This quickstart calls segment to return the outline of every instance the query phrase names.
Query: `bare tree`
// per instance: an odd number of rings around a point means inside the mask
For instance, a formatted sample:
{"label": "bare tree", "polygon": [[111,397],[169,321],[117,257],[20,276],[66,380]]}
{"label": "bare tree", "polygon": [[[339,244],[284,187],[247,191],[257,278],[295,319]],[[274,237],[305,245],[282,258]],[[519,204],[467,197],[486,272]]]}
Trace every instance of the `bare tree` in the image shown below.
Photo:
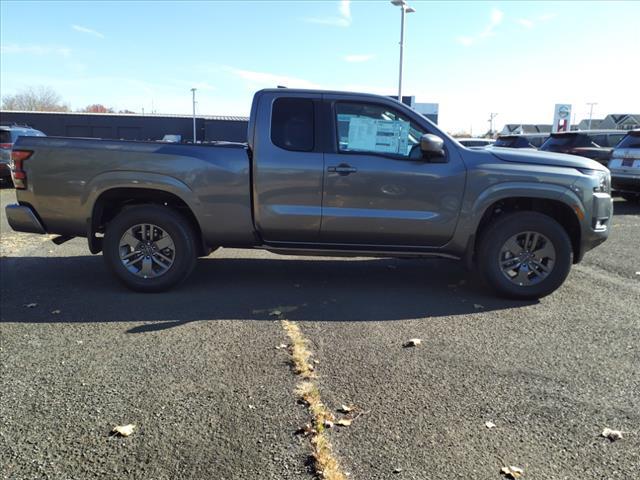
{"label": "bare tree", "polygon": [[21,91],[13,95],[8,95],[2,98],[2,109],[7,110],[36,111],[45,111],[60,112],[69,111],[69,106],[63,102],[61,97],[55,90],[50,87],[44,86],[32,86],[25,88]]}
{"label": "bare tree", "polygon": [[91,104],[93,105],[89,105],[83,109],[80,110],[80,112],[95,113],[112,113],[114,112],[113,108],[108,108],[101,104]]}

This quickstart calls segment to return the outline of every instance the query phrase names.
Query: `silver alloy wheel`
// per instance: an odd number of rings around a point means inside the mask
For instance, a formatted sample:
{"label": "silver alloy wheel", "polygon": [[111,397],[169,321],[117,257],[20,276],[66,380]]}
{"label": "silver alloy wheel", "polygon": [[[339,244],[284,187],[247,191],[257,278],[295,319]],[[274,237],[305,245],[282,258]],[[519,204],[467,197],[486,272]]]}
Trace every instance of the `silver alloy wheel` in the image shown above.
{"label": "silver alloy wheel", "polygon": [[129,228],[122,236],[119,243],[119,253],[121,262],[128,271],[135,275],[145,279],[158,277],[166,273],[174,263],[176,253],[174,243],[170,235],[158,226],[151,224],[138,224]]}
{"label": "silver alloy wheel", "polygon": [[498,260],[501,271],[510,281],[519,286],[530,286],[541,282],[550,274],[555,265],[556,251],[552,242],[544,235],[537,232],[525,231],[512,236],[505,242],[500,251]]}

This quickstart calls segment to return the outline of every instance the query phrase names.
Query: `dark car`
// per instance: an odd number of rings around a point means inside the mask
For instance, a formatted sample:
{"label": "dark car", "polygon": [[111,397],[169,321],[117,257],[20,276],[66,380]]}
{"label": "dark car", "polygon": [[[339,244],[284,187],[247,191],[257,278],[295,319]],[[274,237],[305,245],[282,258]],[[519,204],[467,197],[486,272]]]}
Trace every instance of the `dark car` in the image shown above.
{"label": "dark car", "polygon": [[593,159],[606,166],[611,156],[613,149],[621,140],[627,132],[618,130],[590,130],[586,131],[577,131],[557,133],[553,133],[544,143],[539,150],[576,155]]}
{"label": "dark car", "polygon": [[14,126],[0,126],[0,180],[5,182],[10,181],[11,177],[9,165],[11,157],[11,150],[15,142],[19,136],[47,136],[42,132],[27,126]]}
{"label": "dark car", "polygon": [[470,137],[468,138],[455,138],[459,143],[466,147],[473,148],[481,148],[489,146],[494,144],[495,140],[487,138],[482,138]]}
{"label": "dark car", "polygon": [[613,151],[609,164],[612,180],[612,187],[624,198],[628,201],[636,202],[640,203],[640,130],[632,130],[617,144]]}
{"label": "dark car", "polygon": [[515,134],[511,135],[500,135],[493,145],[494,147],[513,148],[529,148],[538,149],[544,142],[548,138],[549,134]]}

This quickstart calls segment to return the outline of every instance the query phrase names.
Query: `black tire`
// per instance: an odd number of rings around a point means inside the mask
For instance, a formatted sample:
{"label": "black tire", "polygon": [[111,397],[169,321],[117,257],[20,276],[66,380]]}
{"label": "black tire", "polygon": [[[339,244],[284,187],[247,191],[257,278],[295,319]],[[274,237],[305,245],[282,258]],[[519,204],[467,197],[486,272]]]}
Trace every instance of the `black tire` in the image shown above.
{"label": "black tire", "polygon": [[[570,270],[572,263],[572,247],[570,239],[563,227],[551,217],[537,212],[513,212],[500,217],[488,226],[481,236],[477,253],[477,262],[481,273],[487,284],[502,296],[519,299],[536,299],[550,294],[562,285]],[[509,279],[500,266],[500,254],[507,241],[522,232],[534,232],[542,235],[550,241],[555,251],[555,259],[552,270],[537,283],[530,285],[520,285]]]}
{"label": "black tire", "polygon": [[626,193],[621,193],[622,198],[629,202],[634,203],[640,203],[640,193],[628,193],[624,192]]}
{"label": "black tire", "polygon": [[[159,292],[167,290],[177,285],[186,279],[195,266],[196,260],[195,236],[191,225],[183,216],[167,207],[152,205],[143,205],[125,209],[108,224],[103,243],[103,256],[107,266],[120,281],[132,290],[143,292]],[[169,235],[173,243],[173,262],[165,272],[158,276],[151,278],[143,278],[129,271],[120,258],[120,242],[123,235],[133,227],[140,224],[151,224],[157,226]]]}

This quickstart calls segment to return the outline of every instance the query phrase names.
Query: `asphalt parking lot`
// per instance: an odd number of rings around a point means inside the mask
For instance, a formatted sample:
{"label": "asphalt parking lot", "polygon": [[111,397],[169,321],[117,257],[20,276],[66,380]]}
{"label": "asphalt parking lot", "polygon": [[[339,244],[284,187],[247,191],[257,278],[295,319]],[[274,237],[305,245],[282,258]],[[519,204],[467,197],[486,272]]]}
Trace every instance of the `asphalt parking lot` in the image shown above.
{"label": "asphalt parking lot", "polygon": [[[129,292],[112,279],[99,256],[90,255],[82,238],[57,246],[42,236],[13,233],[7,225],[3,207],[14,199],[13,190],[3,188],[0,250],[1,318],[0,470],[4,479],[68,478],[213,479],[309,479],[309,439],[294,433],[310,419],[293,392],[297,382],[286,349],[274,348],[288,341],[274,310],[299,325],[314,354],[318,384],[324,402],[332,411],[344,404],[356,406],[362,413],[349,427],[329,429],[329,438],[339,462],[352,479],[499,479],[502,465],[519,466],[530,479],[638,479],[640,468],[640,283],[640,207],[617,198],[611,238],[577,265],[560,291],[535,303],[497,299],[457,263],[440,260],[334,259],[284,257],[258,251],[220,250],[200,261],[192,277],[175,292],[147,295]],[[126,439],[109,435],[113,425],[136,424],[135,433]],[[599,435],[605,427],[623,431],[623,438],[613,442]],[[421,346],[402,348],[408,338],[421,338]]]}

